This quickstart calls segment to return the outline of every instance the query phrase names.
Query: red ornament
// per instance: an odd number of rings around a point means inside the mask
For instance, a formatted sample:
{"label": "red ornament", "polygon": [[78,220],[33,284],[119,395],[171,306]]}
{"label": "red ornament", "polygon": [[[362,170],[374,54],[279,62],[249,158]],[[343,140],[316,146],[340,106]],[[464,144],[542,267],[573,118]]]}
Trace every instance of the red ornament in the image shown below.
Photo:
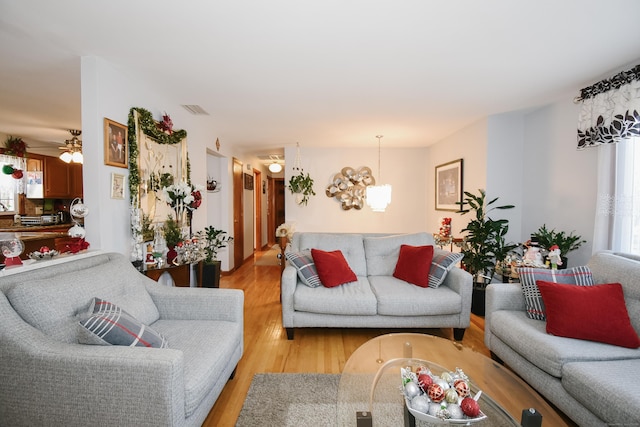
{"label": "red ornament", "polygon": [[47,246],[42,246],[41,248],[40,246],[39,252],[44,253],[42,254],[47,253],[51,252],[50,251],[50,248]]}
{"label": "red ornament", "polygon": [[162,120],[158,125],[158,126],[162,131],[168,133],[170,136],[173,132],[173,123],[169,115],[165,112],[166,113],[162,116]]}
{"label": "red ornament", "polygon": [[460,397],[465,397],[469,396],[470,392],[469,386],[468,386],[467,382],[461,379],[457,379],[454,383],[454,387],[456,391]]}
{"label": "red ornament", "polygon": [[423,390],[427,390],[432,383],[433,385],[433,379],[430,375],[422,373],[418,375],[418,384],[421,386]]}
{"label": "red ornament", "polygon": [[469,397],[465,397],[461,402],[460,406],[465,415],[471,417],[475,417],[479,415],[480,409],[478,404],[473,398]]}
{"label": "red ornament", "polygon": [[189,206],[192,210],[196,209],[201,205],[202,201],[202,197],[200,191],[195,190],[191,193],[194,199]]}
{"label": "red ornament", "polygon": [[437,403],[441,402],[444,398],[445,396],[445,392],[443,388],[439,384],[434,383],[429,386],[429,388],[428,386],[427,393],[429,397],[433,402]]}
{"label": "red ornament", "polygon": [[23,171],[19,169],[14,169],[11,175],[12,175],[13,178],[18,179],[22,179],[23,177]]}

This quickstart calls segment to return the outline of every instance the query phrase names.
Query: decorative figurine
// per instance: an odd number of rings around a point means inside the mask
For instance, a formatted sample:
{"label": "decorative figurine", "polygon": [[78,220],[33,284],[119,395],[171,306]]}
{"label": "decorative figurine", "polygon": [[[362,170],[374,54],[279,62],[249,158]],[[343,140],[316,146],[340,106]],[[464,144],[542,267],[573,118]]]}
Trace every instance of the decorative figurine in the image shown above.
{"label": "decorative figurine", "polygon": [[559,245],[554,245],[549,248],[549,252],[548,256],[551,266],[552,270],[557,270],[557,267],[562,265],[561,252],[558,246]]}

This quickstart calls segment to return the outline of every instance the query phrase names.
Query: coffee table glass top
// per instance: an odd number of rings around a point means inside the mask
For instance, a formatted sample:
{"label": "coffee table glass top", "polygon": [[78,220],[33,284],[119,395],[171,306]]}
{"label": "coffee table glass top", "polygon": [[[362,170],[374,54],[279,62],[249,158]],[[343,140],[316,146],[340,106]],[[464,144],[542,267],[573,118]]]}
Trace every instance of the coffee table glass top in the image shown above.
{"label": "coffee table glass top", "polygon": [[[372,412],[373,425],[403,425],[405,404],[401,388],[402,383],[400,369],[407,366],[427,365],[436,376],[445,371],[455,372],[458,367],[469,377],[470,385],[473,393],[482,390],[482,394],[478,402],[483,413],[487,415],[486,419],[473,423],[474,426],[519,426],[520,422],[513,417],[520,417],[522,410],[533,406],[539,411],[553,411],[536,392],[509,370],[491,359],[464,346],[458,342],[423,334],[402,333],[383,335],[365,343],[354,352],[346,363],[342,373],[338,391],[337,426],[356,426],[356,412],[361,411]],[[433,425],[424,421],[417,420],[415,425],[422,426]],[[504,402],[508,403],[509,408],[505,409]]]}

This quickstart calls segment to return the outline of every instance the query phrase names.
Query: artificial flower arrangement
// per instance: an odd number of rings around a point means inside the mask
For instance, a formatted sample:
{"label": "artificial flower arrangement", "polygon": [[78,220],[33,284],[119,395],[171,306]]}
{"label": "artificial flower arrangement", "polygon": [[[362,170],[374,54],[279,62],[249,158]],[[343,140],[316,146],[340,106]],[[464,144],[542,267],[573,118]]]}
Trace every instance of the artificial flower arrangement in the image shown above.
{"label": "artificial flower arrangement", "polygon": [[288,223],[284,223],[277,227],[276,232],[276,237],[287,237],[288,240],[291,240],[294,232],[294,228],[293,224]]}
{"label": "artificial flower arrangement", "polygon": [[184,182],[180,182],[180,183],[167,186],[162,188],[162,195],[163,199],[176,213],[176,218],[181,218],[183,211],[191,212],[197,209],[202,204],[202,197],[201,192],[203,188]]}

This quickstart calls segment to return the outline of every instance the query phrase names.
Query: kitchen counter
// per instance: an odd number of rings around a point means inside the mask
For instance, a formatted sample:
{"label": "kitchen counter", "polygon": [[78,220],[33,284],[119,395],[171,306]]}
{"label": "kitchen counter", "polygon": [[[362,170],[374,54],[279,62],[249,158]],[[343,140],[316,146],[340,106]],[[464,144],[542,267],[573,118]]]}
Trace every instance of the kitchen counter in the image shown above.
{"label": "kitchen counter", "polygon": [[[24,246],[24,250],[20,256],[21,259],[26,260],[31,252],[38,251],[42,246],[46,246],[52,249],[56,249],[58,245],[69,239],[67,232],[69,226],[65,225],[61,226],[57,225],[58,231],[56,231],[54,226],[38,227],[23,227],[10,229],[10,232],[15,233],[15,236],[21,240]],[[7,232],[6,229],[0,229],[0,232]],[[0,258],[4,259],[5,258],[0,255]]]}
{"label": "kitchen counter", "polygon": [[48,225],[26,226],[21,226],[1,227],[0,232],[16,232],[14,233],[23,232],[50,232],[54,231],[66,233],[73,225],[72,223],[61,223],[57,224]]}

